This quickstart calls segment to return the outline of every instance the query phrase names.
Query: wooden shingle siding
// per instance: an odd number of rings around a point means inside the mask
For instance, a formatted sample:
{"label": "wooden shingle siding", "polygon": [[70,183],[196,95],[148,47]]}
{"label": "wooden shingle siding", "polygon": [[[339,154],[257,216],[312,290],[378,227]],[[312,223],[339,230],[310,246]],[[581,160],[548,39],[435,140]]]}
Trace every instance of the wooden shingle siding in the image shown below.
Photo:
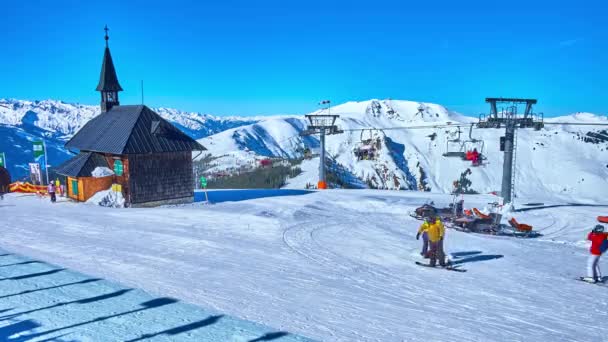
{"label": "wooden shingle siding", "polygon": [[82,177],[80,178],[83,184],[83,193],[82,195],[83,201],[86,201],[96,194],[97,192],[107,190],[111,188],[113,176],[109,176],[105,177],[101,177],[97,178],[93,177]]}
{"label": "wooden shingle siding", "polygon": [[192,172],[192,154],[189,150],[184,152],[141,154],[129,155],[129,166],[130,202],[133,204],[168,200],[188,197],[192,197],[194,193],[194,182]]}

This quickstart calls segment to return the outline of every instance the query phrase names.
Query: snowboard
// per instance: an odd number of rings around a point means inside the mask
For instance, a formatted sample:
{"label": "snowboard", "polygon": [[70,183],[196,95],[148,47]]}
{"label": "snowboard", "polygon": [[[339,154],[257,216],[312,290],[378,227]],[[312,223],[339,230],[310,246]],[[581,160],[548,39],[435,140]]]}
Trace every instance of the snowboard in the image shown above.
{"label": "snowboard", "polygon": [[438,266],[432,266],[429,264],[424,263],[416,261],[415,263],[420,266],[431,268],[443,269],[446,270],[450,271],[461,272],[462,273],[467,271],[466,269],[454,268],[456,267],[450,266],[444,266],[446,267]]}
{"label": "snowboard", "polygon": [[607,277],[603,277],[601,281],[594,283],[584,280],[585,277],[580,277],[576,278],[576,280],[593,285],[606,286],[608,286],[608,282],[606,280]]}

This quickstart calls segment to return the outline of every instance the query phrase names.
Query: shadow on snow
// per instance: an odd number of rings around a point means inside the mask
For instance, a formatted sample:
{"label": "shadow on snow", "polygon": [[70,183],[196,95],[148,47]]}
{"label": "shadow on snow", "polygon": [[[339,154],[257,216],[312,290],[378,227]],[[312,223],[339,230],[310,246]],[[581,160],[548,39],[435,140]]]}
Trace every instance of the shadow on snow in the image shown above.
{"label": "shadow on snow", "polygon": [[505,257],[502,255],[483,255],[481,251],[464,251],[460,252],[455,252],[450,255],[456,260],[452,260],[452,265],[460,265],[468,263],[486,261],[498,259]]}
{"label": "shadow on snow", "polygon": [[[43,326],[40,322],[23,316],[33,313],[56,309],[63,309],[71,318],[76,317],[69,312],[99,312],[99,304],[128,294],[135,290],[128,288],[124,288],[90,297],[74,300],[64,301],[51,305],[14,312],[15,308],[0,309],[0,341],[15,342],[22,342],[34,340],[40,341],[72,342],[61,338],[76,332],[75,328],[106,321],[114,318],[128,316],[136,326],[145,326],[145,321],[136,321],[142,317],[138,313],[148,310],[156,309],[178,303],[176,299],[165,297],[156,298],[139,303],[131,309],[120,312],[112,311],[112,303],[102,304],[112,313],[108,315],[103,315],[84,321],[68,325],[49,328],[43,331]],[[63,295],[71,288],[82,286],[96,286],[97,282],[104,281],[98,278],[90,278],[49,286],[40,287],[48,277],[66,269],[53,269],[48,271],[4,278],[0,279],[6,281],[11,280],[17,282],[24,281],[23,285],[18,282],[18,287],[32,286],[32,282],[36,284],[35,288],[14,293],[0,296],[3,299],[62,288]],[[201,320],[166,329],[158,332],[142,334],[127,341],[140,341],[162,336],[168,337],[172,340],[179,334],[190,332],[210,326],[219,322],[225,315],[213,315]],[[272,341],[290,335],[288,332],[269,332],[248,342]],[[0,265],[4,271],[10,268],[18,269],[27,265],[46,264],[42,262],[32,260]],[[8,256],[12,254],[0,254],[0,256]],[[130,299],[121,299],[122,303]],[[93,328],[88,328],[89,332]]]}

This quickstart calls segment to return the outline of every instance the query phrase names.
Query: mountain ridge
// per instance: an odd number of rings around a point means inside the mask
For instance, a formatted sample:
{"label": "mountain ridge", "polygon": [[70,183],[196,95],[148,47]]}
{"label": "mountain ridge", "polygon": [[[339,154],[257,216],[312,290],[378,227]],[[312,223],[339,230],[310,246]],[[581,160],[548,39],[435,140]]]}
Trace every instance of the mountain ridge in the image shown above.
{"label": "mountain ridge", "polygon": [[[453,112],[440,105],[398,100],[369,100],[343,104],[331,108],[331,114],[341,115],[336,123],[345,133],[326,137],[326,144],[328,169],[347,170],[349,179],[353,175],[371,187],[383,189],[420,190],[439,192],[451,192],[455,181],[468,169],[472,170],[468,178],[472,181],[471,191],[485,193],[501,191],[503,154],[499,149],[499,141],[505,129],[481,129],[474,126],[476,119]],[[608,169],[601,160],[608,160],[608,133],[601,127],[566,125],[548,125],[539,131],[531,129],[519,129],[515,180],[524,183],[531,181],[531,186],[517,187],[522,196],[533,195],[537,191],[552,192],[565,195],[576,192],[592,200],[600,200],[604,195],[602,189],[608,188]],[[289,158],[302,155],[303,150],[319,148],[318,137],[300,137],[307,124],[305,118],[293,118],[288,121],[275,118],[231,129],[199,140],[216,159],[211,172],[234,169],[241,165],[251,164],[266,157]],[[450,150],[463,152],[477,148],[484,154],[485,162],[481,167],[472,167],[470,162],[443,156]],[[561,122],[606,124],[606,118],[588,113],[577,113],[572,115],[548,119],[547,122]],[[289,182],[289,187],[302,187],[307,184],[317,184],[317,169],[306,165],[304,174]],[[374,158],[359,158],[356,152],[370,148],[370,140],[376,145]],[[559,157],[569,178],[565,179],[560,174],[563,170],[553,167]],[[415,126],[419,129],[401,129],[408,126]],[[327,111],[316,111],[311,114],[327,113]],[[455,127],[472,125],[467,129]]]}
{"label": "mountain ridge", "polygon": [[[387,99],[383,100],[374,99],[365,101],[352,101],[331,107],[331,113],[340,115],[337,124],[346,132],[327,137],[328,166],[330,170],[338,170],[359,187],[363,183],[375,188],[421,190],[448,192],[452,190],[452,184],[469,165],[465,161],[442,157],[448,148],[448,140],[457,138],[456,128],[428,128],[412,130],[399,129],[408,126],[431,126],[448,124],[474,124],[478,119],[457,113],[437,104]],[[215,170],[227,169],[269,157],[284,158],[300,158],[306,149],[318,150],[319,142],[316,136],[300,136],[308,124],[304,116],[293,115],[246,117],[222,117],[162,107],[154,110],[206,146],[218,161]],[[34,101],[0,99],[0,151],[6,152],[10,171],[17,179],[27,175],[27,163],[32,161],[31,141],[46,139],[50,166],[55,166],[70,157],[71,153],[63,148],[63,144],[85,123],[100,112],[98,106],[75,104],[54,100]],[[549,188],[561,191],[582,191],[583,185],[590,198],[599,198],[598,188],[607,187],[608,169],[599,161],[608,159],[608,147],[601,129],[591,126],[550,125],[539,132],[518,129],[518,135],[525,138],[517,151],[524,153],[525,167],[535,171],[522,176],[544,181],[534,174],[553,173],[552,161],[544,155],[533,156],[530,151],[551,150],[552,154],[568,153],[576,156],[567,162],[571,174],[581,173],[586,175],[582,180],[560,184],[557,174],[548,178],[554,183],[547,187],[536,187],[533,191],[545,191]],[[474,128],[471,136],[485,143],[486,164],[480,168],[474,168],[471,177],[475,192],[489,192],[499,190],[503,154],[498,150],[498,141],[504,130]],[[545,120],[548,122],[561,122],[607,124],[608,118],[583,112]],[[372,140],[376,141],[379,147],[375,158],[371,160],[359,160],[353,152]],[[289,182],[291,187],[297,187],[307,183],[316,184],[316,170],[309,167],[298,179]],[[469,140],[469,130],[462,129],[461,141]],[[324,109],[310,114],[327,113]]]}

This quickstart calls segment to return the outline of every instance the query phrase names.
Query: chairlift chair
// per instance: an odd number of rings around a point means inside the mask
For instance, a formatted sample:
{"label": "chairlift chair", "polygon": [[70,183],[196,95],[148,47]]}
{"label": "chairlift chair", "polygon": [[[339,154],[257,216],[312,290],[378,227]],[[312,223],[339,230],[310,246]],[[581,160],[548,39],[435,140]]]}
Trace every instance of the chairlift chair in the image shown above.
{"label": "chairlift chair", "polygon": [[462,132],[458,126],[456,131],[451,134],[452,136],[457,133],[457,137],[454,139],[450,139],[449,136],[446,139],[446,152],[442,155],[445,157],[458,157],[464,160],[465,156],[465,153],[463,149],[463,142],[460,138]]}
{"label": "chairlift chair", "polygon": [[[366,159],[375,159],[377,156],[377,151],[381,148],[380,137],[376,137],[374,140],[374,133],[375,129],[369,129],[367,130],[362,130],[360,136],[360,140],[353,149],[353,153],[354,153],[358,160]],[[365,135],[366,131],[369,131],[368,135]]]}

